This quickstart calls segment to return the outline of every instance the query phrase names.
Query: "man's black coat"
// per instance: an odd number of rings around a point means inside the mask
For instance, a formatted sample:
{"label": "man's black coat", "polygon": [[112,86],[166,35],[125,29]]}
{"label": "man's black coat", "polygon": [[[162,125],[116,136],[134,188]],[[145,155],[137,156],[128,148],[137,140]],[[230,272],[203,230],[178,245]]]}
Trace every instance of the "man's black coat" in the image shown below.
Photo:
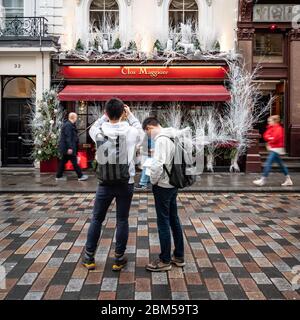
{"label": "man's black coat", "polygon": [[78,131],[75,124],[74,124],[68,120],[66,121],[65,121],[62,127],[60,141],[59,146],[59,150],[62,155],[66,155],[68,150],[70,149],[74,150],[72,155],[76,155],[78,150],[78,146],[79,140],[78,135]]}

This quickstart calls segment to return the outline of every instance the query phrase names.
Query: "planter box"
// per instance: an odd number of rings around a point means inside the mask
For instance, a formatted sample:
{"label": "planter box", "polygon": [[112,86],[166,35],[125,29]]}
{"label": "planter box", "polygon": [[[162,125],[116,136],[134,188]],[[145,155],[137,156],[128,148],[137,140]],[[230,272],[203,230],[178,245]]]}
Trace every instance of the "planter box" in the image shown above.
{"label": "planter box", "polygon": [[41,161],[40,164],[40,172],[43,173],[53,173],[57,171],[58,167],[58,159],[56,158],[52,158],[52,159],[45,161]]}

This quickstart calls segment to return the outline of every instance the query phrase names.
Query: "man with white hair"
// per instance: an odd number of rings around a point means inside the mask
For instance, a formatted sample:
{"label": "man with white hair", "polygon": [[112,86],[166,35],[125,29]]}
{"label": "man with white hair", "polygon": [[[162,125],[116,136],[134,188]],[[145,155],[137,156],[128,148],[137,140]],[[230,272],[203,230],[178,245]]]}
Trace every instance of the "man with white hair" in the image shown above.
{"label": "man with white hair", "polygon": [[77,114],[72,112],[68,115],[68,120],[64,122],[61,132],[59,147],[60,152],[62,157],[60,161],[59,166],[56,177],[56,181],[66,181],[66,177],[63,176],[65,165],[68,161],[71,161],[76,172],[78,176],[78,181],[86,181],[88,178],[88,176],[83,174],[78,164],[77,159],[78,145],[79,141],[77,128],[76,127],[76,123],[78,118]]}

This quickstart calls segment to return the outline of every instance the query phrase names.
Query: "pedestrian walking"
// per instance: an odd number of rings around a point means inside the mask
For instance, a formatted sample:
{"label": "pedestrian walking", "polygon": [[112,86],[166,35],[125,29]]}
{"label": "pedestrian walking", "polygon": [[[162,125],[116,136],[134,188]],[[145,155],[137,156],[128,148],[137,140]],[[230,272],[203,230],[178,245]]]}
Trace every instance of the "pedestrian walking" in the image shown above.
{"label": "pedestrian walking", "polygon": [[285,154],[284,137],[284,129],[280,123],[280,118],[277,114],[268,118],[268,126],[266,131],[263,137],[267,144],[267,149],[269,153],[267,160],[264,167],[263,176],[259,179],[252,182],[258,186],[264,186],[271,170],[272,170],[272,166],[273,162],[278,163],[282,171],[285,176],[285,180],[282,186],[292,186],[293,183],[289,174],[288,169],[284,164],[280,156]]}
{"label": "pedestrian walking", "polygon": [[63,175],[65,168],[66,162],[71,161],[76,172],[78,177],[78,181],[84,181],[88,180],[88,175],[84,175],[78,163],[77,156],[79,140],[78,136],[78,132],[76,124],[78,117],[76,113],[70,113],[67,121],[65,121],[62,127],[60,140],[59,145],[59,149],[62,158],[60,160],[58,170],[56,176],[56,181],[66,181],[67,179]]}
{"label": "pedestrian walking", "polygon": [[[182,228],[177,209],[177,201],[178,189],[170,184],[170,178],[167,172],[171,172],[173,159],[175,154],[175,147],[174,140],[176,133],[176,129],[170,128],[162,128],[158,120],[153,117],[148,117],[143,123],[143,128],[147,135],[153,139],[155,144],[154,149],[153,163],[150,169],[150,179],[153,186],[153,191],[157,216],[157,223],[161,252],[158,259],[148,264],[145,269],[154,272],[167,271],[171,269],[171,263],[179,267],[185,266],[184,255],[184,244]],[[171,257],[171,235],[170,230],[171,228],[174,241],[175,249]]]}
{"label": "pedestrian walking", "polygon": [[[135,188],[138,190],[148,190],[148,187],[150,183],[150,177],[147,173],[147,167],[143,167],[143,169],[141,173],[140,180],[138,186]],[[147,156],[145,160],[145,162],[149,161],[150,160],[151,162],[152,155],[153,157],[154,147],[154,141],[149,136],[147,139]]]}
{"label": "pedestrian walking", "polygon": [[97,175],[99,182],[93,211],[93,215],[88,232],[82,264],[89,270],[95,270],[95,255],[102,228],[102,224],[105,219],[108,209],[114,199],[116,199],[116,218],[117,220],[116,233],[115,261],[112,267],[112,271],[120,271],[127,263],[127,258],[125,254],[129,233],[129,227],[128,220],[134,189],[135,165],[135,158],[137,147],[141,142],[144,133],[140,122],[135,117],[127,106],[119,99],[112,99],[106,103],[105,109],[105,113],[91,128],[89,134],[97,146],[96,156],[97,164]]}

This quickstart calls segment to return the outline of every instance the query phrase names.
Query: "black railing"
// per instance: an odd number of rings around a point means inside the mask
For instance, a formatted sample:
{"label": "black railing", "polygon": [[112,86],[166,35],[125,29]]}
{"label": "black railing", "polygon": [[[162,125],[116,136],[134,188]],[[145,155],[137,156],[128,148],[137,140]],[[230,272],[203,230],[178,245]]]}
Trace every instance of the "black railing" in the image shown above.
{"label": "black railing", "polygon": [[30,38],[34,39],[46,37],[48,34],[47,30],[48,26],[47,24],[48,20],[43,17],[16,17],[14,18],[6,18],[1,21],[0,18],[0,37],[11,37]]}

